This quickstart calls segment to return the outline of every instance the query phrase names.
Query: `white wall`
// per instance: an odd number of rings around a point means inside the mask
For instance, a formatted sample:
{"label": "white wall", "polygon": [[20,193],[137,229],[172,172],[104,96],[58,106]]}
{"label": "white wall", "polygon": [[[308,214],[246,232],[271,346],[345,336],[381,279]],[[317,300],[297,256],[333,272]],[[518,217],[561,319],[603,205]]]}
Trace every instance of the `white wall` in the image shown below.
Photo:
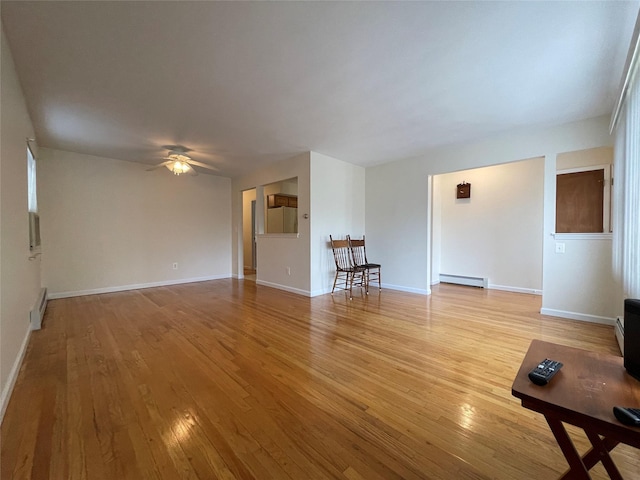
{"label": "white wall", "polygon": [[[309,178],[310,154],[307,152],[282,161],[273,163],[248,175],[234,179],[232,185],[233,232],[232,251],[234,275],[241,276],[243,264],[242,214],[243,210],[242,199],[244,190],[258,187],[257,196],[262,194],[262,186],[297,177],[298,181],[298,234],[260,234],[257,239],[257,283],[287,290],[306,295],[310,293],[310,269],[309,259],[311,255],[310,242],[310,220],[304,220],[302,216],[310,211],[310,189]],[[256,206],[257,210],[264,208],[263,202],[258,197]]]}
{"label": "white wall", "polygon": [[562,153],[558,154],[556,164],[557,170],[569,169],[572,168],[603,165],[611,165],[613,162],[613,146],[604,146],[601,147]]}
{"label": "white wall", "polygon": [[[284,161],[271,164],[248,175],[233,180],[234,223],[234,274],[238,274],[243,263],[241,259],[243,248],[241,234],[243,222],[241,217],[243,210],[242,199],[244,190],[257,187],[259,194],[264,186],[294,177],[298,178],[298,234],[267,234],[258,236],[258,254],[257,283],[287,290],[309,296],[313,296],[329,292],[333,279],[335,266],[328,242],[330,233],[342,237],[347,234],[360,235],[364,234],[364,193],[365,169],[315,152],[308,152]],[[306,213],[310,218],[304,219]]]}
{"label": "white wall", "polygon": [[[440,204],[440,232],[433,237],[440,237],[440,273],[469,276],[488,277],[490,288],[531,293],[542,293],[542,244],[544,157],[506,164],[457,172],[438,176],[439,201],[433,204]],[[471,184],[471,199],[456,199],[456,186],[464,181]],[[434,232],[437,225],[434,220]],[[438,268],[434,265],[434,273]]]}
{"label": "white wall", "polygon": [[[43,280],[53,296],[65,296],[231,276],[230,179],[205,174],[175,176],[165,169],[146,171],[147,165],[42,148],[39,161],[40,173],[41,230],[43,239]],[[171,268],[174,262],[178,262],[178,270]]]}
{"label": "white wall", "polygon": [[[548,128],[530,128],[514,130],[482,141],[433,149],[421,157],[393,162],[368,168],[366,172],[366,230],[369,255],[384,267],[384,283],[389,287],[424,293],[428,291],[430,278],[427,244],[427,184],[428,176],[485,166],[501,164],[534,157],[553,156],[553,167],[545,163],[543,254],[543,273],[547,266],[547,262],[553,262],[554,241],[552,235],[555,216],[555,185],[548,182],[549,175],[555,183],[555,154],[559,153],[612,145],[612,139],[608,132],[609,117],[605,116]],[[580,293],[579,288],[570,283],[563,286],[561,293],[566,300]],[[543,305],[547,292],[547,277],[543,277]]]}
{"label": "white wall", "polygon": [[0,280],[0,420],[3,415],[28,341],[30,329],[29,312],[34,305],[41,286],[39,257],[30,260],[27,196],[27,173],[26,138],[35,136],[33,130],[6,38],[2,29],[1,36],[1,53],[0,106],[2,112],[0,124]]}
{"label": "white wall", "polygon": [[365,169],[319,153],[311,152],[311,259],[311,273],[312,295],[318,295],[330,292],[335,273],[335,264],[329,242],[329,234],[336,238],[344,238],[348,234],[356,238],[361,237],[365,232]]}
{"label": "white wall", "polygon": [[565,245],[565,254],[557,254],[550,248],[551,261],[545,263],[545,287],[541,313],[614,325],[615,314],[622,312],[622,304],[618,305],[619,296],[612,272],[612,239],[603,239],[593,240],[561,240]]}
{"label": "white wall", "polygon": [[[613,158],[613,149],[608,146],[603,147],[562,153],[556,156],[554,169],[554,155],[547,159],[548,165],[548,224],[546,230],[549,234],[545,236],[544,291],[542,313],[589,321],[613,324],[616,315],[622,313],[622,305],[619,289],[612,272],[612,234],[596,235],[564,234],[554,235],[555,229],[555,198],[556,170],[588,166],[612,164]],[[564,244],[565,250],[563,254],[556,253],[555,247],[558,242]]]}

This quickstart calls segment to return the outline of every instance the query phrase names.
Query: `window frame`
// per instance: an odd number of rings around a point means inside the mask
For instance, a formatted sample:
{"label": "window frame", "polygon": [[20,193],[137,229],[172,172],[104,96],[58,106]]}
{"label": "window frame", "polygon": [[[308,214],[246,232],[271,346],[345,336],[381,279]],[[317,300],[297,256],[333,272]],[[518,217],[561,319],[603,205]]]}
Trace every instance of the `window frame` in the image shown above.
{"label": "window frame", "polygon": [[37,161],[36,156],[27,138],[26,150],[27,170],[27,204],[29,228],[29,247],[31,254],[39,254],[41,251],[41,245],[40,220],[38,211],[37,188]]}
{"label": "window frame", "polygon": [[26,145],[27,149],[27,184],[28,206],[28,211],[36,214],[38,213],[37,190],[37,162],[36,157],[28,141]]}

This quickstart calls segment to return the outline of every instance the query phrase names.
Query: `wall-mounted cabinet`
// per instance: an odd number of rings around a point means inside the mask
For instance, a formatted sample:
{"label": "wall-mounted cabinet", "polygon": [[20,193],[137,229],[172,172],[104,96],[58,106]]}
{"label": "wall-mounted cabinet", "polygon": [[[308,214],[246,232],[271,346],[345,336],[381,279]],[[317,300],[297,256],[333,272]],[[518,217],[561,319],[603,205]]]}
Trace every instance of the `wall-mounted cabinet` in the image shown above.
{"label": "wall-mounted cabinet", "polygon": [[297,208],[297,195],[281,194],[272,194],[267,196],[267,208],[290,207]]}

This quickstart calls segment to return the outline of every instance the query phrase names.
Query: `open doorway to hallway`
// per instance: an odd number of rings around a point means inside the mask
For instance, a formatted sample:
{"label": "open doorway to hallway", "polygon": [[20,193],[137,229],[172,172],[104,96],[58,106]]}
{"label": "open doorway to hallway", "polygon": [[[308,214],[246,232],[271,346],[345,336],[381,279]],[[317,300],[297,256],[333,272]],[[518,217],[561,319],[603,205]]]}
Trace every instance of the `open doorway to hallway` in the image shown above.
{"label": "open doorway to hallway", "polygon": [[243,228],[242,232],[243,242],[243,270],[244,278],[255,281],[257,272],[256,243],[256,188],[243,191]]}

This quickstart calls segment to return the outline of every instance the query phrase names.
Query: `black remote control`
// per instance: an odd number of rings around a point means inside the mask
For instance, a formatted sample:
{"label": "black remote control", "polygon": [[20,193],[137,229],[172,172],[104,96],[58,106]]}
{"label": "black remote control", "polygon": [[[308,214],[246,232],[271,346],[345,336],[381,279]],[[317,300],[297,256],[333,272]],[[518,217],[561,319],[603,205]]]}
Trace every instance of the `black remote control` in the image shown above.
{"label": "black remote control", "polygon": [[557,372],[562,368],[563,364],[557,361],[549,359],[543,359],[528,375],[529,379],[535,384],[541,386],[546,385]]}
{"label": "black remote control", "polygon": [[614,406],[613,408],[613,412],[617,419],[622,423],[626,425],[635,426],[640,426],[640,408],[634,408]]}

